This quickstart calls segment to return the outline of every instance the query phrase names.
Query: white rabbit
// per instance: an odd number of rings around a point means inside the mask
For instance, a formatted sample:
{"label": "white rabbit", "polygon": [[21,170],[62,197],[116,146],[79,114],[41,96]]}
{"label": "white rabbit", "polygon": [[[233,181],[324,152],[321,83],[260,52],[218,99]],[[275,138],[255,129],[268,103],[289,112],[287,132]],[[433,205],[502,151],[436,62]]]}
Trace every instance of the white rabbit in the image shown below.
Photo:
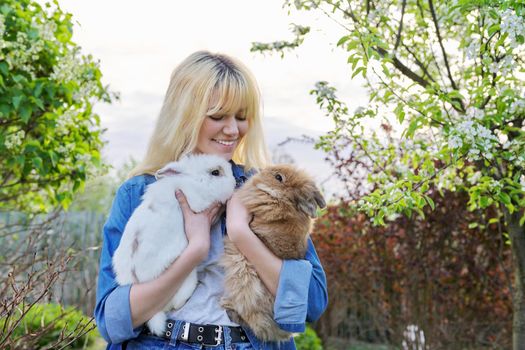
{"label": "white rabbit", "polygon": [[[230,164],[222,158],[212,155],[190,155],[176,162],[169,163],[156,173],[157,181],[146,187],[142,202],[133,213],[126,226],[119,245],[113,257],[113,266],[117,282],[122,285],[149,281],[159,276],[178,257],[188,244],[184,230],[183,215],[175,194],[176,189],[182,190],[193,212],[200,212],[211,206],[215,202],[225,203],[233,194],[235,183]],[[146,324],[152,333],[160,336],[164,333],[167,316],[164,311],[180,308],[192,294],[197,284],[197,272],[193,269],[165,309],[152,317]]]}

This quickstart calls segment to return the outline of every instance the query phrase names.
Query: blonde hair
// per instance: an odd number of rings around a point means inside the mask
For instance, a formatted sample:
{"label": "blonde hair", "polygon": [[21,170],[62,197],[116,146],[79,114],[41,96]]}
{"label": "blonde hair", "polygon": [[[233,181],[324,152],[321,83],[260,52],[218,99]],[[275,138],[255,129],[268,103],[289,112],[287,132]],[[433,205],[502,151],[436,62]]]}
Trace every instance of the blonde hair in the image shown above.
{"label": "blonde hair", "polygon": [[[149,142],[146,154],[143,160],[129,173],[129,177],[144,174],[153,174],[168,162],[177,160],[195,150],[200,129],[207,114],[213,114],[219,110],[225,114],[236,113],[241,109],[245,111],[248,122],[248,131],[240,141],[232,157],[234,162],[245,165],[247,169],[254,168],[261,168],[269,163],[268,152],[264,140],[261,120],[260,93],[255,79],[248,69],[240,62],[223,54],[215,54],[205,51],[200,51],[192,54],[174,69],[156,125]],[[214,93],[219,102],[209,111],[209,103]]]}

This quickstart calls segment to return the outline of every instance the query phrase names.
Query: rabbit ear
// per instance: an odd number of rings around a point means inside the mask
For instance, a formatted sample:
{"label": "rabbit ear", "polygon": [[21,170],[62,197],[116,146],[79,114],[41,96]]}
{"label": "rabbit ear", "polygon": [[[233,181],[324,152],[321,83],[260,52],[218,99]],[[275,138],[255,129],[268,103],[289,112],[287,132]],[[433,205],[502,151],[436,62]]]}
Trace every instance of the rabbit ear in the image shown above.
{"label": "rabbit ear", "polygon": [[326,203],[324,198],[320,191],[316,190],[314,193],[314,199],[317,204],[319,207],[320,208],[324,208],[326,207]]}
{"label": "rabbit ear", "polygon": [[300,201],[299,199],[298,205],[299,209],[312,218],[316,218],[317,216],[316,210],[317,206],[314,201],[310,200],[305,200],[301,199]]}
{"label": "rabbit ear", "polygon": [[325,201],[321,193],[317,190],[312,194],[314,195],[307,198],[303,198],[299,199],[298,204],[299,209],[312,218],[317,218],[317,206],[323,209],[326,205]]}
{"label": "rabbit ear", "polygon": [[175,175],[180,174],[180,171],[176,168],[176,164],[172,163],[170,163],[165,166],[157,171],[155,174],[156,179],[160,179],[165,177],[167,176],[171,176]]}

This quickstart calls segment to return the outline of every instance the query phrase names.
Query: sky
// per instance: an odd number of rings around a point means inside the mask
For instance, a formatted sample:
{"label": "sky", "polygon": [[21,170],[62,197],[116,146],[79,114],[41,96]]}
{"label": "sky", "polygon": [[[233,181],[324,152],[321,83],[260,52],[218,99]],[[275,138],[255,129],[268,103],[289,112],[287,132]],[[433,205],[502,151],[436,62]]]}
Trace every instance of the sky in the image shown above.
{"label": "sky", "polygon": [[[308,171],[320,182],[332,173],[323,160],[323,154],[302,143],[290,144],[277,150],[277,145],[288,137],[297,137],[301,135],[318,136],[332,128],[332,122],[318,107],[309,92],[318,80],[328,81],[339,90],[338,94],[352,110],[366,103],[366,93],[358,79],[352,80],[345,53],[334,45],[344,32],[341,27],[321,13],[289,11],[283,7],[284,0],[195,0],[191,1],[159,0],[142,1],[134,0],[59,0],[61,8],[72,14],[75,25],[73,38],[85,54],[89,53],[99,60],[105,84],[120,94],[120,100],[110,105],[98,104],[94,110],[101,116],[102,125],[107,129],[104,137],[107,143],[102,155],[112,166],[119,167],[130,157],[139,159],[143,156],[166,90],[171,72],[179,62],[193,52],[201,49],[225,53],[241,60],[252,70],[260,86],[263,101],[265,136],[271,151],[292,156],[298,165]],[[249,52],[251,43],[293,39],[291,23],[312,26],[312,31],[300,48],[283,56]]]}

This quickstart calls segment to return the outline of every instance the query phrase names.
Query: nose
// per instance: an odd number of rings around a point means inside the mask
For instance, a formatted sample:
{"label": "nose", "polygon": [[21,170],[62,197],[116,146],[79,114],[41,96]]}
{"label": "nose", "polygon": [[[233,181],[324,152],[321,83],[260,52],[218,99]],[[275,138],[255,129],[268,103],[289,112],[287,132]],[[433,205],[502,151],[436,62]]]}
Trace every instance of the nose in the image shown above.
{"label": "nose", "polygon": [[223,128],[223,132],[225,135],[232,136],[238,136],[239,132],[238,123],[237,125],[237,120],[234,115],[230,115],[225,121],[226,123]]}

